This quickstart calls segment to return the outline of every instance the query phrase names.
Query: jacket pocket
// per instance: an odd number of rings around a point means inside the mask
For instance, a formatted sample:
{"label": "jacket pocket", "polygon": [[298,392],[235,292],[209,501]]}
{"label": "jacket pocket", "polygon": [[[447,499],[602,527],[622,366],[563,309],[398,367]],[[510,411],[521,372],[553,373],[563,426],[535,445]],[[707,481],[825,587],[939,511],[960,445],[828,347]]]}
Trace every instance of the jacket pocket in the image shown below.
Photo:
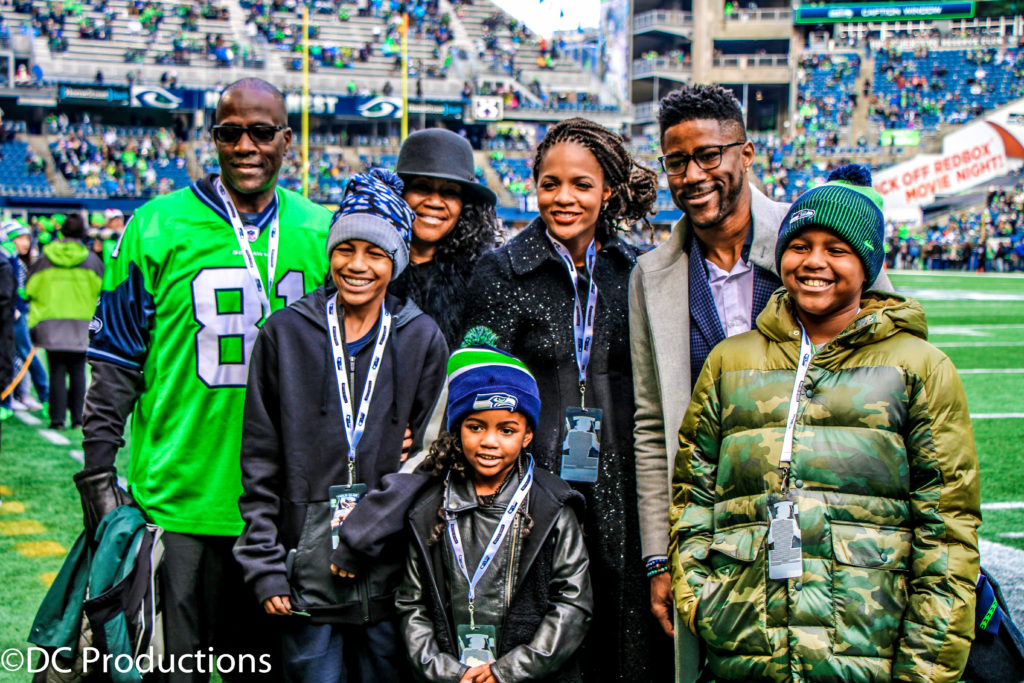
{"label": "jacket pocket", "polygon": [[830,521],[834,557],[833,574],[833,603],[836,632],[834,645],[837,654],[889,658],[894,656],[903,614],[907,603],[907,579],[913,535],[911,531],[899,527]]}
{"label": "jacket pocket", "polygon": [[705,562],[711,571],[700,592],[697,607],[697,631],[710,647],[716,650],[747,654],[770,654],[766,623],[766,572],[764,542],[768,527],[763,522],[716,530]]}
{"label": "jacket pocket", "polygon": [[335,606],[360,600],[353,581],[341,582],[330,573],[330,561],[331,547],[329,502],[312,502],[305,506],[302,528],[291,566],[289,581],[294,609],[303,611]]}

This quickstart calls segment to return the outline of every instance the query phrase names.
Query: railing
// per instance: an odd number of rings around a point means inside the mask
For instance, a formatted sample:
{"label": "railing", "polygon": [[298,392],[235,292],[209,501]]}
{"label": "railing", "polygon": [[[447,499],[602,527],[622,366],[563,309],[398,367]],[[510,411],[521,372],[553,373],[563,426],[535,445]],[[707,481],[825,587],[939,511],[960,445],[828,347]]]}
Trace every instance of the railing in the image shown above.
{"label": "railing", "polygon": [[654,101],[636,103],[633,108],[634,120],[637,123],[645,123],[652,122],[656,119],[657,113],[657,106]]}
{"label": "railing", "polygon": [[679,10],[653,10],[635,15],[633,28],[634,32],[638,32],[658,26],[670,26],[682,28],[692,28],[694,23],[693,14]]}
{"label": "railing", "polygon": [[715,56],[712,61],[713,67],[740,68],[754,68],[789,67],[789,55],[723,55],[721,56]]}
{"label": "railing", "polygon": [[651,76],[657,72],[659,73],[688,74],[692,72],[692,66],[684,64],[675,58],[665,57],[657,57],[653,59],[642,59],[634,60],[633,65],[633,78]]}
{"label": "railing", "polygon": [[727,19],[733,21],[768,22],[783,22],[792,23],[793,17],[793,11],[790,9],[736,9]]}

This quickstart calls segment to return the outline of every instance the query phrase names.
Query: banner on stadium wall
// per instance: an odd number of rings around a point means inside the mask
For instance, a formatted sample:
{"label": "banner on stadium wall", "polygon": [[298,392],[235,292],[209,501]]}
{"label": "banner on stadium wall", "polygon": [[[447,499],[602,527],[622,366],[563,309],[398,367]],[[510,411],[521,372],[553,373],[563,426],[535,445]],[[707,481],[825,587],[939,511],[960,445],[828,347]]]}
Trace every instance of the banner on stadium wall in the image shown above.
{"label": "banner on stadium wall", "polygon": [[803,5],[797,8],[795,15],[795,24],[815,24],[845,22],[870,22],[973,18],[975,14],[975,1],[967,2],[882,2],[858,4],[846,4],[824,3],[812,6]]}
{"label": "banner on stadium wall", "polygon": [[111,104],[121,106],[129,104],[129,88],[125,86],[115,86],[68,84],[58,84],[57,91],[57,97],[60,102],[72,104]]}
{"label": "banner on stadium wall", "polygon": [[887,129],[882,131],[880,142],[881,146],[894,146],[898,147],[911,146],[919,146],[921,141],[921,134],[920,130],[914,129]]}
{"label": "banner on stadium wall", "polygon": [[[361,119],[396,119],[402,116],[402,99],[397,97],[311,94],[309,100],[309,113],[315,115],[323,115]],[[449,118],[462,118],[464,105],[460,102],[446,101],[409,101],[409,114],[424,114]],[[220,91],[209,90],[205,91],[190,91],[196,94],[194,98],[195,108],[215,109],[220,96]],[[289,93],[285,95],[286,109],[289,114],[301,114],[302,98],[300,93]],[[170,93],[191,104],[193,99],[177,90]],[[182,103],[181,108],[190,108]]]}
{"label": "banner on stadium wall", "polygon": [[998,130],[987,122],[978,122],[944,138],[942,154],[924,154],[874,174],[874,187],[883,196],[887,212],[902,206],[925,206],[935,201],[936,196],[955,194],[1008,172],[1006,147]]}

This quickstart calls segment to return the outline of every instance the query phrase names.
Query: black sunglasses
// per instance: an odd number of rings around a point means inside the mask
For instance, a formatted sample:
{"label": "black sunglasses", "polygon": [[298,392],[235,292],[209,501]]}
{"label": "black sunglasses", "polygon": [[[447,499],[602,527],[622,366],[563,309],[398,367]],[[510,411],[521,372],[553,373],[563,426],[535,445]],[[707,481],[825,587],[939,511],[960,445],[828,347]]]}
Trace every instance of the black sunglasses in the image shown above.
{"label": "black sunglasses", "polygon": [[692,159],[701,170],[709,171],[721,166],[724,149],[745,144],[745,140],[721,145],[714,145],[700,148],[691,154],[677,153],[666,155],[659,157],[663,170],[670,176],[681,175],[685,174],[688,164]]}
{"label": "black sunglasses", "polygon": [[215,125],[211,127],[211,134],[216,141],[229,144],[236,143],[240,140],[243,133],[247,133],[252,141],[256,144],[267,144],[274,140],[278,132],[287,128],[289,126],[260,124],[244,127],[236,125],[229,124],[225,125]]}

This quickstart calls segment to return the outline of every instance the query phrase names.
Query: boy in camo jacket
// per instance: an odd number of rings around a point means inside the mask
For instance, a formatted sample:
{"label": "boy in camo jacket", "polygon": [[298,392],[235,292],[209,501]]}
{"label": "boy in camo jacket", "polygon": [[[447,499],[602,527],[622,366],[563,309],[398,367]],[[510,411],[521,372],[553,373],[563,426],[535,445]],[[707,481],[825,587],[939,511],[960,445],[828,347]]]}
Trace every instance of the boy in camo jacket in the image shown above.
{"label": "boy in camo jacket", "polygon": [[865,290],[882,268],[884,227],[880,196],[870,188],[870,171],[857,165],[837,169],[826,184],[808,191],[793,204],[780,229],[776,259],[785,290],[775,293],[752,331],[725,340],[714,349],[703,368],[682,425],[673,481],[670,559],[675,600],[682,621],[707,644],[708,663],[717,681],[958,681],[964,669],[974,631],[974,586],[978,571],[977,528],[980,522],[978,464],[963,386],[951,361],[927,341],[924,313],[917,302],[898,295]]}

